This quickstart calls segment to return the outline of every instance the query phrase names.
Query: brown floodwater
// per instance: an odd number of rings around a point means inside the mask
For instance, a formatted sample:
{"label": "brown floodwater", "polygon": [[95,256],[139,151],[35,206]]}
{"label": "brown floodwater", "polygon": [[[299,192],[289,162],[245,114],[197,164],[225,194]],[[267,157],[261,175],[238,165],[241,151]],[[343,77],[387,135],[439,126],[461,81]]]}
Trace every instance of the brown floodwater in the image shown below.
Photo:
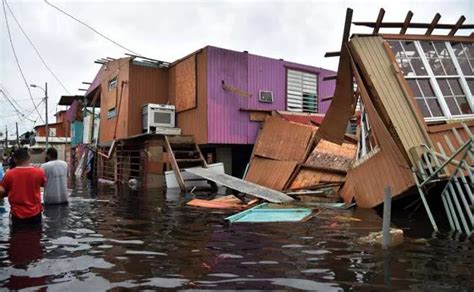
{"label": "brown floodwater", "polygon": [[223,219],[234,212],[209,210],[185,206],[185,202],[191,197],[157,190],[137,192],[106,186],[93,187],[84,182],[76,185],[69,205],[45,207],[42,226],[28,229],[9,230],[8,204],[1,205],[0,246],[0,287],[10,289],[94,291],[128,289],[266,289],[335,291],[346,290],[457,290],[472,291],[474,287],[474,248],[472,239],[443,233],[432,235],[428,224],[420,225],[412,219],[394,221],[405,231],[404,244],[387,250],[359,243],[357,239],[381,228],[381,219],[375,211],[358,209],[346,211],[323,209],[311,220],[301,223],[241,224],[229,224]]}

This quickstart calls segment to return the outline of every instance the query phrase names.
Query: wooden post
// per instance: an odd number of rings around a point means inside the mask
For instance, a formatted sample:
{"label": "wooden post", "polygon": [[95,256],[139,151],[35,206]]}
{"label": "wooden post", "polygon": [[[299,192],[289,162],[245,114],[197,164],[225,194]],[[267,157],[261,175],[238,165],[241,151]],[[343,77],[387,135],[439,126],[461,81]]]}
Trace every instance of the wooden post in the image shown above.
{"label": "wooden post", "polygon": [[383,248],[387,248],[390,244],[391,240],[390,230],[391,212],[391,198],[392,200],[391,187],[387,186],[384,191],[385,195],[384,199],[383,218],[383,231],[382,229],[383,237]]}
{"label": "wooden post", "polygon": [[168,154],[169,159],[171,163],[172,167],[174,173],[179,186],[180,186],[181,191],[185,193],[186,189],[185,183],[181,175],[179,167],[176,160],[170,143],[167,136],[165,134],[165,148]]}

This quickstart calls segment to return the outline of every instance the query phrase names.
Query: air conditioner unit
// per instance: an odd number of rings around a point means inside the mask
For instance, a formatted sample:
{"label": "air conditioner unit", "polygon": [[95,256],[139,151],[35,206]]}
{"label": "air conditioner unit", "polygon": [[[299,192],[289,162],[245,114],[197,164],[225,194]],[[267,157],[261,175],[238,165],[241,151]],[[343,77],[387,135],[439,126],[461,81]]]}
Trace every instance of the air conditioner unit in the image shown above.
{"label": "air conditioner unit", "polygon": [[259,100],[260,102],[269,103],[273,103],[273,93],[272,91],[264,90],[260,90],[259,93]]}
{"label": "air conditioner unit", "polygon": [[166,128],[175,128],[175,105],[150,104],[145,104],[142,108],[142,118],[143,132],[147,133],[151,133],[160,132],[156,130]]}

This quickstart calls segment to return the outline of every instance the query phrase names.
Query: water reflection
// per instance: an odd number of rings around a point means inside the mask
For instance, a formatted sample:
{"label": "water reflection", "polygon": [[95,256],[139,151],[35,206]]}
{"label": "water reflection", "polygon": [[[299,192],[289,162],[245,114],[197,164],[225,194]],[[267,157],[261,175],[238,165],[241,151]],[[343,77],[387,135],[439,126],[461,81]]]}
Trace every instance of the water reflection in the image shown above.
{"label": "water reflection", "polygon": [[[10,234],[10,237],[8,249],[8,260],[11,266],[17,269],[27,269],[29,264],[35,261],[42,259],[43,255],[43,247],[41,243],[42,233],[43,228],[41,224],[37,224],[33,226],[12,226]],[[37,277],[31,277],[28,275],[16,275],[13,273],[5,287],[12,290],[16,290],[28,287],[39,286],[45,284],[45,276]]]}
{"label": "water reflection", "polygon": [[[187,198],[175,193],[166,194],[159,189],[146,192],[131,192],[117,187],[100,185],[96,189],[91,185],[78,183],[69,205],[52,206],[45,208],[42,229],[17,234],[10,230],[3,214],[0,235],[0,285],[10,289],[33,287],[37,289],[98,291],[116,288],[163,289],[293,289],[326,291],[356,289],[360,290],[403,289],[407,290],[438,289],[454,290],[474,288],[474,283],[471,278],[474,256],[472,239],[457,241],[447,239],[445,235],[418,241],[407,237],[401,246],[386,251],[357,243],[356,239],[380,228],[380,217],[370,210],[342,211],[325,210],[309,222],[293,224],[227,224],[223,219],[230,213],[222,210],[215,211],[188,207],[183,204]],[[339,220],[337,216],[354,217],[363,220],[355,222]]]}

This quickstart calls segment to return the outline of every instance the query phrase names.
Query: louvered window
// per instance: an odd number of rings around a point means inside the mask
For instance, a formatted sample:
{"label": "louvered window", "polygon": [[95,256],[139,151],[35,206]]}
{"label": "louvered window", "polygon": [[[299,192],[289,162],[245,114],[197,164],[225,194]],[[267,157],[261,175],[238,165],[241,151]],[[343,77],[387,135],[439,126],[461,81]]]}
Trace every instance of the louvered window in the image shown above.
{"label": "louvered window", "polygon": [[287,111],[299,112],[318,113],[317,75],[316,74],[300,71],[289,69],[287,71]]}

